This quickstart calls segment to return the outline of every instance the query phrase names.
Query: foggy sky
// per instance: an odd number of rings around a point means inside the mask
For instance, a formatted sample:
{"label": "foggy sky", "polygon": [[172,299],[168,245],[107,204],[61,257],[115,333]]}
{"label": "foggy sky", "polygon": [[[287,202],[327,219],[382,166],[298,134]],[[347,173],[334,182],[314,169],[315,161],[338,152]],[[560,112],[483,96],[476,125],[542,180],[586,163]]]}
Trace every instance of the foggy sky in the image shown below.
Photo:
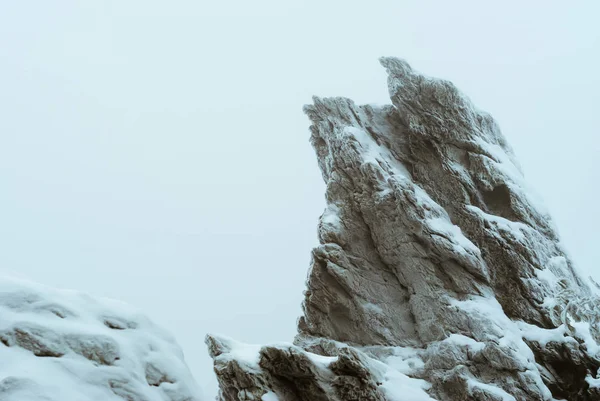
{"label": "foggy sky", "polygon": [[598,199],[600,100],[600,4],[596,1],[506,1],[502,2],[460,1],[274,1],[109,0],[95,1],[0,1],[0,237],[0,268],[42,283],[120,299],[136,305],[176,335],[192,371],[208,396],[214,395],[216,386],[203,340],[208,331],[250,342],[292,341],[312,246],[317,243],[316,224],[324,206],[324,187],[308,138],[308,121],[300,108],[314,96],[348,96],[360,103],[388,103],[386,77],[377,60],[382,55],[403,57],[424,74],[450,79],[478,105],[496,118],[521,162],[528,182],[541,194],[581,272],[600,278],[596,253],[600,237]]}

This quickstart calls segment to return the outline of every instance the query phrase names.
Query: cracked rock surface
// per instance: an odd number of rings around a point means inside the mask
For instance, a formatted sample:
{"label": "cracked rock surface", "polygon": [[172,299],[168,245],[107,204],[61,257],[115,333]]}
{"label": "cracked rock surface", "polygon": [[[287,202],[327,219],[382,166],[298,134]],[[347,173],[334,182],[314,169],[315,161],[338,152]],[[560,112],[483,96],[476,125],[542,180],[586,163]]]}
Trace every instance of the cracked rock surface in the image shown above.
{"label": "cracked rock surface", "polygon": [[600,361],[599,303],[596,288],[580,277],[563,249],[549,215],[524,180],[517,160],[492,117],[476,108],[451,82],[422,76],[400,59],[384,58],[380,62],[387,71],[391,106],[359,106],[344,98],[317,98],[304,109],[311,121],[311,138],[325,182],[327,207],[318,224],[319,246],[313,250],[303,309],[294,343],[250,347],[216,335],[206,337],[220,385],[221,401],[268,400],[295,401],[334,400],[405,400],[600,400],[600,380],[596,376]]}
{"label": "cracked rock surface", "polygon": [[119,302],[94,298],[77,292],[57,290],[21,281],[1,278],[0,286],[0,401],[201,401],[200,392],[183,360],[182,353],[172,337],[128,305]]}

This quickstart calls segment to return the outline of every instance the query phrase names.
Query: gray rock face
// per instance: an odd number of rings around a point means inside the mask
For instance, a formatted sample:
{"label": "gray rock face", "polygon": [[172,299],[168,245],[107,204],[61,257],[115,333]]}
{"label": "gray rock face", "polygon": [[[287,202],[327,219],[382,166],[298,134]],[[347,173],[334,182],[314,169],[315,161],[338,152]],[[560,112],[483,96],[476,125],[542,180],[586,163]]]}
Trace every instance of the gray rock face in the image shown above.
{"label": "gray rock face", "polygon": [[124,304],[108,300],[96,299],[80,293],[52,289],[30,283],[2,278],[0,282],[0,390],[1,401],[201,401],[200,392],[184,362],[181,351],[170,336],[132,308]]}
{"label": "gray rock face", "polygon": [[599,300],[594,290],[576,274],[547,213],[523,179],[518,163],[492,117],[478,110],[449,82],[422,76],[401,60],[386,57],[380,61],[387,71],[391,106],[359,106],[344,98],[316,99],[304,110],[312,122],[311,138],[325,182],[327,207],[318,225],[320,244],[313,252],[302,316],[294,344],[246,347],[224,338],[207,337],[221,389],[220,398],[227,401],[258,400],[490,400],[600,400],[600,380],[595,378],[600,364]]}

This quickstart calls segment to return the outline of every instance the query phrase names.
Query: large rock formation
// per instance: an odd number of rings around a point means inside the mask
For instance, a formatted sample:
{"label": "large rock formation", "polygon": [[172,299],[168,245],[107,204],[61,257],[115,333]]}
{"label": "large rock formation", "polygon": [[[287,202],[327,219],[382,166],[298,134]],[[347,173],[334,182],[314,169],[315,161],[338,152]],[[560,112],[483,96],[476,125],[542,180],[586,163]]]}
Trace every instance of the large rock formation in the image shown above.
{"label": "large rock formation", "polygon": [[56,290],[17,280],[1,278],[0,286],[0,401],[200,401],[200,392],[185,365],[181,351],[171,336],[156,326],[132,308],[119,302],[93,298],[81,293]]}
{"label": "large rock formation", "polygon": [[422,76],[401,60],[384,57],[392,106],[359,106],[344,98],[315,99],[305,110],[312,122],[311,137],[325,182],[327,207],[318,224],[320,246],[313,250],[313,261],[308,277],[306,295],[294,345],[246,346],[222,337],[206,337],[220,385],[220,399],[228,401],[263,400],[300,401],[401,400],[600,400],[598,317],[598,299],[593,289],[576,274],[546,211],[524,182],[518,163],[492,117],[478,110],[449,82]]}

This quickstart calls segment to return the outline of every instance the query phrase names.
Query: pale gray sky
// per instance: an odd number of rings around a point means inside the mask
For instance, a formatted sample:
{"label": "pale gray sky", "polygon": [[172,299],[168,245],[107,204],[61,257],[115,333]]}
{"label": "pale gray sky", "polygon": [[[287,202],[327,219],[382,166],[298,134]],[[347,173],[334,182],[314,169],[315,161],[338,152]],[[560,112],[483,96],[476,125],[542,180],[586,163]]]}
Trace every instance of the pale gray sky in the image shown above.
{"label": "pale gray sky", "polygon": [[199,383],[211,397],[217,389],[203,341],[206,332],[217,332],[248,342],[290,341],[294,335],[312,246],[316,243],[316,223],[324,205],[324,188],[308,138],[308,122],[300,110],[312,95],[353,97],[357,102],[387,103],[385,73],[376,60],[381,55],[401,56],[422,72],[454,81],[481,108],[493,113],[513,146],[529,180],[545,200],[580,270],[600,278],[597,265],[600,220],[598,178],[600,147],[600,34],[598,1],[420,1],[226,1],[156,0],[48,1],[0,1],[0,188],[0,267],[45,284],[78,289],[127,301],[141,308],[175,334]]}

